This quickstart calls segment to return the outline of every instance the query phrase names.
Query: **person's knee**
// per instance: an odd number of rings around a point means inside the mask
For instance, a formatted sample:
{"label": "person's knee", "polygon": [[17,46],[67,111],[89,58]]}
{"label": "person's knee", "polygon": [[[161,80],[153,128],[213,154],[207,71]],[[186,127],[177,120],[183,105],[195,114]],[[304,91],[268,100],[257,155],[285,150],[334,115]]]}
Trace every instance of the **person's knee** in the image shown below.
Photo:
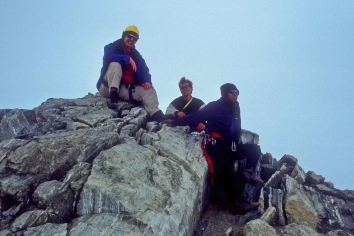
{"label": "person's knee", "polygon": [[116,62],[111,62],[108,66],[108,70],[113,71],[122,71],[122,68],[120,63]]}
{"label": "person's knee", "polygon": [[154,88],[151,88],[147,90],[144,89],[142,92],[142,99],[150,103],[154,103],[158,104],[158,99],[156,91]]}
{"label": "person's knee", "polygon": [[109,92],[108,88],[103,85],[105,84],[101,84],[101,85],[98,91],[99,91],[100,95],[106,98],[110,97],[109,96]]}
{"label": "person's knee", "polygon": [[159,104],[155,90],[152,88],[148,90],[143,90],[141,96],[141,100],[145,108],[149,113],[151,115],[160,110],[159,107],[158,109]]}

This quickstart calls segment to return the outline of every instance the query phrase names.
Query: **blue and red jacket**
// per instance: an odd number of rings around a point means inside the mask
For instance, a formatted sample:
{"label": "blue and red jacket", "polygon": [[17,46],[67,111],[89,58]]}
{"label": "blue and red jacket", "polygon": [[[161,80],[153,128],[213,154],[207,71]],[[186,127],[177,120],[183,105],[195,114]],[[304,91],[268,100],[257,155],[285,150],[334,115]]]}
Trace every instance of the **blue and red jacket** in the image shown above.
{"label": "blue and red jacket", "polygon": [[192,127],[197,125],[201,122],[207,121],[205,129],[205,133],[218,133],[225,139],[233,141],[238,145],[241,141],[241,125],[240,108],[238,102],[232,103],[228,102],[222,98],[218,100],[213,102],[208,103],[205,107],[192,114],[182,117],[173,121],[174,125],[184,126],[187,125]]}
{"label": "blue and red jacket", "polygon": [[[104,47],[103,65],[102,67],[100,76],[96,86],[98,90],[102,82],[107,88],[108,86],[107,82],[103,78],[108,68],[108,65],[112,62],[117,62],[121,64],[123,71],[125,66],[130,64],[130,58],[123,49],[122,44],[124,39],[119,39],[114,42],[109,44]],[[134,75],[134,84],[141,85],[146,82],[152,84],[151,80],[151,76],[149,72],[149,68],[147,66],[145,61],[139,52],[134,48],[131,49],[132,54],[132,58],[136,64],[137,69]]]}

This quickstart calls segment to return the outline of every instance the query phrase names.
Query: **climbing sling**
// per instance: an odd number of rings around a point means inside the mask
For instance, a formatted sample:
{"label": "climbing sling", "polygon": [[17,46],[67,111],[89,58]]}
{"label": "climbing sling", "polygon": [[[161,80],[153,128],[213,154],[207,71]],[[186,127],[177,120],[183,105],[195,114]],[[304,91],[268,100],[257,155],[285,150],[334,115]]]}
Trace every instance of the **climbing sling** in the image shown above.
{"label": "climbing sling", "polygon": [[181,111],[183,111],[187,106],[188,108],[188,106],[191,102],[193,99],[193,97],[191,97],[191,98],[188,102],[182,109]]}

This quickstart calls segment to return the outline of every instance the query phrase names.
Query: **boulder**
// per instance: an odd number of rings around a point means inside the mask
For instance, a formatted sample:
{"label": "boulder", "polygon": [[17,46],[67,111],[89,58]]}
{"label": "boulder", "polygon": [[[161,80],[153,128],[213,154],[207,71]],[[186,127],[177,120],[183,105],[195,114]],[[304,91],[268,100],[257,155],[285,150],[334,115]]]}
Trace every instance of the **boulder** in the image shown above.
{"label": "boulder", "polygon": [[81,191],[83,186],[87,179],[91,171],[91,165],[85,162],[81,162],[77,164],[68,172],[67,173],[65,178],[63,181],[64,186],[69,187],[73,192],[74,190],[74,196],[75,202]]}
{"label": "boulder", "polygon": [[330,236],[349,236],[353,235],[343,230],[335,230],[331,231],[327,232],[327,234],[325,235]]}
{"label": "boulder", "polygon": [[35,210],[33,211],[29,211],[24,213],[19,217],[15,220],[11,227],[11,231],[15,232],[31,227],[33,227],[47,223],[49,219],[48,213],[46,211],[40,210]]}
{"label": "boulder", "polygon": [[119,143],[118,137],[117,133],[108,132],[104,132],[92,129],[85,129],[83,130],[79,130],[39,136],[34,138],[34,139],[23,146],[19,147],[8,155],[6,159],[8,168],[9,168],[14,172],[21,175],[29,173],[46,175],[48,177],[54,175],[54,179],[59,179],[65,176],[66,172],[72,168],[76,164],[80,162],[91,162],[101,151],[109,148]]}
{"label": "boulder", "polygon": [[57,224],[47,223],[45,224],[40,226],[28,228],[25,232],[24,230],[23,236],[66,236],[67,234],[67,227],[68,227],[66,223],[62,224]]}
{"label": "boulder", "polygon": [[246,224],[243,229],[243,235],[246,236],[261,236],[259,235],[266,236],[275,236],[277,235],[276,230],[267,223],[265,221],[258,219],[251,221]]}
{"label": "boulder", "polygon": [[312,204],[308,198],[304,193],[297,190],[293,190],[293,191],[288,193],[285,198],[285,210],[287,218],[289,224],[293,223],[307,226],[316,229],[317,225],[317,213]]}
{"label": "boulder", "polygon": [[243,129],[242,131],[241,142],[245,144],[249,143],[254,144],[252,143],[257,144],[259,143],[259,135],[250,131]]}
{"label": "boulder", "polygon": [[285,164],[286,166],[290,166],[294,168],[297,164],[298,162],[297,158],[293,157],[295,156],[285,154],[278,162],[278,164],[282,165]]}
{"label": "boulder", "polygon": [[[142,230],[144,234],[164,235],[168,234],[179,235],[191,235],[202,210],[203,183],[206,176],[207,165],[200,150],[200,142],[193,138],[188,139],[183,127],[173,129],[166,127],[158,132],[160,139],[154,143],[158,150],[140,146],[135,140],[129,139],[121,144],[103,152],[94,160],[91,173],[81,193],[77,213],[82,216],[93,214],[110,213],[117,215],[117,219],[122,218],[128,218],[144,226]],[[129,230],[123,228],[119,230]]]}
{"label": "boulder", "polygon": [[274,207],[271,207],[267,208],[267,209],[261,217],[260,219],[268,223],[272,222],[274,219],[276,212],[276,208]]}
{"label": "boulder", "polygon": [[300,184],[303,184],[306,180],[306,174],[302,168],[297,164],[296,164],[290,175],[293,178]]}
{"label": "boulder", "polygon": [[[207,176],[208,167],[201,150],[201,137],[190,135],[189,127],[170,127],[154,122],[148,122],[148,115],[144,108],[120,100],[115,110],[107,108],[106,99],[98,95],[89,94],[83,98],[71,99],[49,99],[33,110],[15,109],[0,109],[0,235],[192,235],[198,232],[203,235],[207,235],[215,225],[204,220],[204,225],[197,223],[207,208],[209,182]],[[277,161],[269,152],[261,156],[256,170],[266,182],[264,188],[256,188],[247,184],[241,198],[246,202],[260,202],[258,210],[236,218],[227,214],[237,225],[237,230],[229,226],[221,231],[226,234],[239,234],[243,229],[244,235],[276,235],[275,227],[281,235],[354,235],[354,190],[337,190],[334,185],[312,171],[305,173],[295,157],[287,154]],[[247,130],[242,130],[242,143],[259,143],[259,136]],[[242,171],[245,165],[245,159],[238,162],[238,171]]]}
{"label": "boulder", "polygon": [[316,186],[314,185],[322,184],[324,182],[325,178],[323,176],[319,175],[318,175],[313,171],[308,171],[306,175],[306,182],[305,180],[306,184],[307,184],[311,186]]}
{"label": "boulder", "polygon": [[320,235],[312,228],[304,225],[298,225],[294,223],[292,223],[290,224],[285,226],[283,230],[284,233],[289,235],[293,235],[310,236],[316,236]]}
{"label": "boulder", "polygon": [[74,202],[75,200],[73,191],[62,183],[56,180],[45,182],[38,186],[38,187],[33,194],[33,200],[37,207],[41,209],[48,209],[57,216],[63,218],[67,219],[71,219],[71,217],[74,213]]}
{"label": "boulder", "polygon": [[29,123],[21,110],[17,109],[15,109],[10,111],[3,115],[0,124],[0,142],[7,139],[18,138],[24,137],[27,135],[32,133],[32,130]]}
{"label": "boulder", "polygon": [[0,236],[14,236],[16,235],[9,230],[5,229],[6,230],[0,230]]}
{"label": "boulder", "polygon": [[100,213],[98,214],[88,215],[84,215],[77,218],[73,220],[72,225],[69,231],[69,236],[83,236],[81,235],[90,236],[105,235],[109,236],[120,235],[129,235],[133,236],[150,235],[154,235],[153,232],[146,228],[147,226],[133,218],[127,216],[123,216],[113,213]]}

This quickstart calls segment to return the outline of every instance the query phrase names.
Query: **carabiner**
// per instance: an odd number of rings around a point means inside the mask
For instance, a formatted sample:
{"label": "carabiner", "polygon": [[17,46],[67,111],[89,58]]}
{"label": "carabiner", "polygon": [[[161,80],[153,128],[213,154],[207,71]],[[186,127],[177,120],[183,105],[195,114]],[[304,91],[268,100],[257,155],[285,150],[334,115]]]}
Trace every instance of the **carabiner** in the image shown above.
{"label": "carabiner", "polygon": [[231,147],[231,149],[233,152],[236,151],[236,147],[237,149],[235,142],[232,142]]}

